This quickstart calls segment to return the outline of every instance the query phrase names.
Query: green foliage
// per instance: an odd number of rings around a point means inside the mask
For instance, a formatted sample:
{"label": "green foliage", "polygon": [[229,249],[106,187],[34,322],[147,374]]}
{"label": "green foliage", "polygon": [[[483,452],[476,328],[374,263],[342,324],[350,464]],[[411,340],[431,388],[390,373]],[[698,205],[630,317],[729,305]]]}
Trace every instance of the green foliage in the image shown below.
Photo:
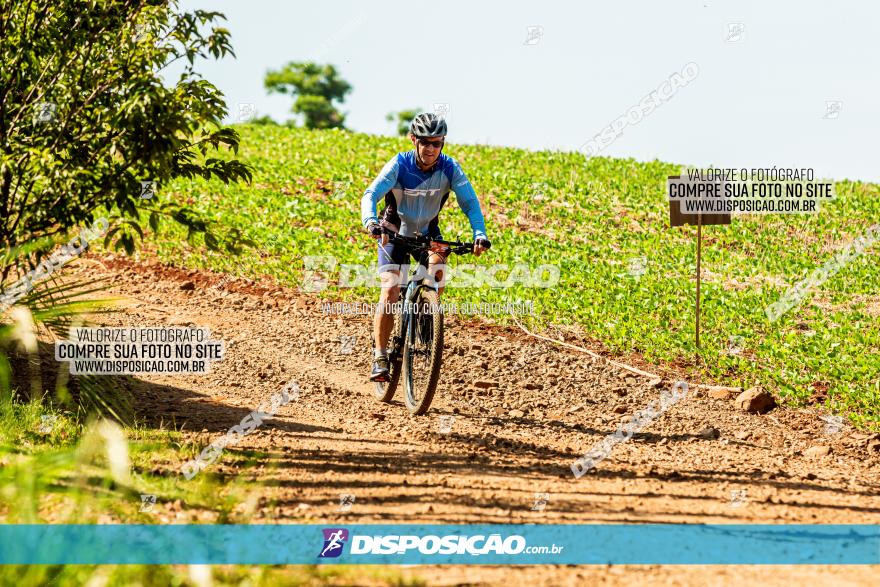
{"label": "green foliage", "polygon": [[398,135],[403,136],[408,136],[411,121],[423,110],[419,108],[414,108],[389,113],[385,116],[387,121],[395,123]]}
{"label": "green foliage", "polygon": [[[228,30],[215,24],[222,14],[208,11],[178,12],[176,1],[159,3],[139,0],[35,0],[27,2],[0,0],[0,61],[3,65],[0,101],[0,248],[12,249],[25,242],[57,237],[103,213],[112,222],[113,246],[131,253],[142,236],[141,213],[150,212],[154,231],[162,218],[178,220],[194,231],[208,232],[209,225],[195,218],[185,205],[169,199],[161,208],[151,199],[141,199],[141,181],[156,181],[160,190],[175,178],[216,178],[226,183],[250,179],[251,170],[237,159],[215,155],[223,150],[238,150],[239,136],[234,130],[219,126],[227,108],[220,92],[193,69],[196,58],[219,58],[232,54]],[[13,265],[33,265],[44,253],[39,251],[31,255],[13,256],[14,263],[0,266],[0,283],[5,282]],[[183,64],[183,72],[172,86],[163,85],[160,71],[177,61]],[[229,242],[225,237],[211,236],[213,242]]]}
{"label": "green foliage", "polygon": [[345,97],[353,88],[339,77],[334,65],[320,65],[310,62],[290,62],[280,70],[267,72],[264,80],[265,88],[270,92],[296,96],[292,109],[293,112],[302,116],[305,128],[318,129],[343,128],[345,116],[339,112],[334,102],[342,103]]}
{"label": "green foliage", "polygon": [[[737,216],[731,225],[704,228],[702,350],[694,349],[695,227],[670,229],[664,179],[681,168],[669,163],[585,157],[575,153],[447,144],[445,152],[459,159],[480,196],[493,248],[477,261],[470,257],[451,258],[452,268],[465,264],[559,264],[562,280],[553,288],[447,288],[443,300],[462,302],[534,301],[537,316],[524,321],[535,328],[551,325],[576,329],[620,355],[636,352],[659,364],[671,364],[693,377],[746,385],[763,384],[794,402],[818,401],[834,411],[848,411],[854,422],[874,427],[880,417],[880,362],[876,361],[880,340],[880,282],[879,243],[811,293],[806,300],[775,323],[768,322],[765,309],[880,218],[880,190],[876,184],[836,182],[837,198],[816,215]],[[233,260],[203,249],[190,250],[170,233],[157,242],[160,259],[195,268],[207,268],[258,278],[266,274],[289,286],[302,286],[305,255],[333,255],[342,264],[362,264],[371,272],[375,265],[375,245],[360,228],[359,197],[388,159],[411,146],[405,139],[336,132],[252,126],[243,128],[243,159],[254,165],[259,182],[248,188],[233,186],[214,198],[219,187],[212,181],[176,182],[173,188],[197,201],[196,210],[239,229],[261,249]],[[468,222],[451,197],[440,219],[446,238],[470,239]],[[325,299],[375,301],[376,286],[329,288],[319,293]],[[629,270],[631,259],[645,257],[645,273],[636,279]],[[496,322],[511,323],[509,315],[492,317]],[[495,278],[505,280],[507,271],[498,271]],[[743,337],[733,346],[730,337]]]}

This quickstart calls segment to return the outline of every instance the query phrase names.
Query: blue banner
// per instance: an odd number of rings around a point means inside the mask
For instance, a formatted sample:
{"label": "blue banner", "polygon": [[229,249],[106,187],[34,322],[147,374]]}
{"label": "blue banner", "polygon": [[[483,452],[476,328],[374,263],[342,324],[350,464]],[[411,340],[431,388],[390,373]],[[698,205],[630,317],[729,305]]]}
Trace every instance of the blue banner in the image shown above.
{"label": "blue banner", "polygon": [[0,564],[495,564],[880,564],[880,525],[700,525],[692,524],[562,525],[336,525],[0,525]]}

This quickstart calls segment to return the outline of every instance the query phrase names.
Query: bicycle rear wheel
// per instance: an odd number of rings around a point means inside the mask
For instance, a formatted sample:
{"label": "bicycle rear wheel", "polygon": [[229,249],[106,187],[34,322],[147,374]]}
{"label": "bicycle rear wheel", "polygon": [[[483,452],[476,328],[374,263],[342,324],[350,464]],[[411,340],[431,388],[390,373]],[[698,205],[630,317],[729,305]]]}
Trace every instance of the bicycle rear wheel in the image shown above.
{"label": "bicycle rear wheel", "polygon": [[403,366],[405,402],[409,411],[414,415],[421,415],[427,412],[433,399],[439,378],[442,357],[443,339],[443,318],[437,291],[422,288],[410,318],[412,324],[407,329],[403,352]]}

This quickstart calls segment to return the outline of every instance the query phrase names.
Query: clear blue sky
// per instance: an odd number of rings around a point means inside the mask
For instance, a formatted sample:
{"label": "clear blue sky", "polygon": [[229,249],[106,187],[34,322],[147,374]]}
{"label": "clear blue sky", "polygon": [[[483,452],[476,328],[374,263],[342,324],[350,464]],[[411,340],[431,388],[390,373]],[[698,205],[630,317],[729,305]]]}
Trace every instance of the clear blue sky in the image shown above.
{"label": "clear blue sky", "polygon": [[[640,1],[589,3],[552,2],[404,1],[367,3],[350,1],[287,2],[274,0],[183,0],[183,9],[206,8],[225,13],[237,58],[203,63],[199,70],[223,91],[232,114],[237,115],[239,103],[255,103],[258,113],[288,119],[291,98],[267,95],[262,87],[265,72],[291,61],[310,59],[334,64],[354,89],[343,106],[349,128],[366,133],[390,134],[393,128],[384,118],[388,112],[416,106],[431,109],[434,103],[449,103],[450,143],[458,142],[575,150],[690,61],[699,64],[699,76],[639,123],[630,127],[600,154],[701,165],[813,167],[819,176],[879,181],[880,177],[880,33],[880,4],[872,2],[720,2],[713,0],[666,2]],[[536,44],[526,44],[528,26],[542,26],[544,34]],[[743,24],[740,40],[728,42],[730,23]],[[837,115],[826,115],[828,100],[841,102]]]}

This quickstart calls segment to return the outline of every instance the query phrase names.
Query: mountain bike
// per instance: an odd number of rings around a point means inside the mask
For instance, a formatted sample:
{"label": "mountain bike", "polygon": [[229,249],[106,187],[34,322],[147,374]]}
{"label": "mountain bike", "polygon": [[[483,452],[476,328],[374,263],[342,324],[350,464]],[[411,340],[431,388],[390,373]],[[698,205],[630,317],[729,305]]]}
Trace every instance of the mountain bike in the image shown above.
{"label": "mountain bike", "polygon": [[[442,310],[439,297],[438,285],[432,278],[418,278],[420,264],[416,264],[416,270],[408,275],[406,288],[399,288],[400,298],[395,304],[394,316],[395,321],[389,346],[389,379],[385,382],[375,382],[375,395],[380,401],[391,403],[402,375],[404,383],[404,400],[409,412],[414,415],[421,415],[427,412],[433,399],[439,379],[442,357],[444,331]],[[434,239],[428,236],[406,237],[385,229],[386,234],[390,235],[389,243],[405,245],[419,257],[424,252],[445,254],[452,253],[461,255],[473,252],[474,243]]]}

